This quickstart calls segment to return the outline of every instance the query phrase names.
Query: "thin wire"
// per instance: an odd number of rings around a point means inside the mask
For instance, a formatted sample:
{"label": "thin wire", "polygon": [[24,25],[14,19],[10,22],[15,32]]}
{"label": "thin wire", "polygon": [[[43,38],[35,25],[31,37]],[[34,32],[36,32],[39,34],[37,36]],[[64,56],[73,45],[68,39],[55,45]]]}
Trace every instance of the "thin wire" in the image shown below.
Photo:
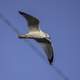
{"label": "thin wire", "polygon": [[[14,32],[18,35],[20,34],[19,30],[8,20],[5,16],[0,13],[0,19],[6,23],[13,31]],[[31,47],[37,54],[38,55],[41,57],[43,57],[44,60],[44,56],[39,49],[38,49],[33,45],[32,44],[30,41],[23,39],[25,43],[29,45],[30,47],[31,45]]]}
{"label": "thin wire", "polygon": [[51,67],[55,70],[62,79],[67,80],[71,80],[61,71],[62,70],[57,67],[58,66],[53,65]]}
{"label": "thin wire", "polygon": [[[6,17],[5,19],[5,15],[4,17],[0,12],[0,19],[4,21],[18,36],[20,33],[16,27],[12,25],[12,24]],[[62,79],[67,80],[69,80],[69,78],[65,75],[63,73],[57,66],[54,66],[54,64],[50,66],[58,73],[58,75],[62,77]],[[38,56],[43,57],[42,59],[44,59],[44,56],[42,55],[39,49],[38,50],[35,46],[34,47],[30,41],[26,41],[24,38],[24,42],[31,46],[32,49],[37,53],[39,53],[36,55],[40,55]]]}
{"label": "thin wire", "polygon": [[4,17],[0,12],[0,19],[4,21],[16,34],[20,34],[21,33],[17,30],[19,29],[15,29],[17,28],[13,26],[10,21],[6,18],[5,19],[5,15]]}

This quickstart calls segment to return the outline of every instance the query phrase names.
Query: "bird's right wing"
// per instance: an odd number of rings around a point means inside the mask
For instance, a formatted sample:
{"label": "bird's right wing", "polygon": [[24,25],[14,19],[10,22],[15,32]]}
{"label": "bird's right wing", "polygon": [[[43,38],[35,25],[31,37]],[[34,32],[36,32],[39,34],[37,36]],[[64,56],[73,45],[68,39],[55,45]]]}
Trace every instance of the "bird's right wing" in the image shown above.
{"label": "bird's right wing", "polygon": [[19,11],[20,15],[21,15],[27,20],[28,26],[30,31],[39,30],[39,25],[38,27],[39,23],[39,20],[37,18],[30,15],[24,12]]}

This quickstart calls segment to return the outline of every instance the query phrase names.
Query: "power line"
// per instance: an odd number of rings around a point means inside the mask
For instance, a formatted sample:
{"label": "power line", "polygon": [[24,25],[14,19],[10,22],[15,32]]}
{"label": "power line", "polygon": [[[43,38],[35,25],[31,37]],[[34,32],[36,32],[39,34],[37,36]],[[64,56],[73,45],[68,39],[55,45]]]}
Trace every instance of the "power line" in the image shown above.
{"label": "power line", "polygon": [[61,78],[65,80],[69,80],[69,79],[58,67],[54,65],[52,65],[52,67],[58,74]]}
{"label": "power line", "polygon": [[[18,35],[20,34],[20,33],[16,27],[12,25],[12,24],[5,16],[0,13],[0,19],[4,21],[13,31],[14,32]],[[69,78],[64,74],[63,73],[57,66],[54,66],[54,64],[50,66],[57,72],[60,77],[61,75],[61,78],[65,80],[69,80]],[[43,57],[44,60],[44,57],[41,53],[39,49],[38,50],[35,46],[34,47],[30,41],[27,42],[24,38],[24,42],[31,46],[32,49],[36,52],[37,52],[37,53],[38,56]]]}

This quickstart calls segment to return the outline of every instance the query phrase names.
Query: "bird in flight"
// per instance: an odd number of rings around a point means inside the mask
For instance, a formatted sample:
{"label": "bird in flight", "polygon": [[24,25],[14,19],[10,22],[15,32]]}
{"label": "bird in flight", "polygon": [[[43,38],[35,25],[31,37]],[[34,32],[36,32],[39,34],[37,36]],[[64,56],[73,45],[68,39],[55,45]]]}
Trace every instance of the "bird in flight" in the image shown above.
{"label": "bird in flight", "polygon": [[19,11],[19,14],[23,16],[27,22],[29,30],[30,31],[26,34],[18,35],[18,38],[23,39],[33,39],[39,43],[42,47],[47,57],[50,64],[52,64],[54,56],[53,48],[52,45],[51,40],[49,34],[44,32],[40,29],[39,24],[40,23],[39,19],[38,19],[35,17],[34,17],[31,15],[21,11]]}

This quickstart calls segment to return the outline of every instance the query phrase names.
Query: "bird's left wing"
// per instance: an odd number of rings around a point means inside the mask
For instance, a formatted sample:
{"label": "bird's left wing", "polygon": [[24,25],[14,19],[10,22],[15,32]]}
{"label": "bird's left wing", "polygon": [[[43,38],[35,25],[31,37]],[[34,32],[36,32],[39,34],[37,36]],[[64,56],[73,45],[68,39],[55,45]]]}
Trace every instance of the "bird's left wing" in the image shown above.
{"label": "bird's left wing", "polygon": [[51,42],[52,41],[47,40],[49,39],[43,38],[41,39],[35,39],[38,43],[39,41],[39,43],[44,50],[48,58],[49,63],[52,64],[54,56],[53,48]]}

